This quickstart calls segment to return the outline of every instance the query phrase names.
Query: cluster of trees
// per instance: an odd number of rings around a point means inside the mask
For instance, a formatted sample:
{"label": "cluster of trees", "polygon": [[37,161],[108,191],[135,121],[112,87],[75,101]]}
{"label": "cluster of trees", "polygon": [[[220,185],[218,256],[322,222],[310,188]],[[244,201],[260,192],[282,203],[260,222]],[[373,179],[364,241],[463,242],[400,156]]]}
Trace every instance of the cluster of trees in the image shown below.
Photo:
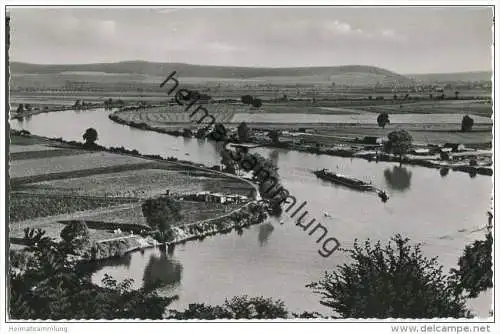
{"label": "cluster of trees", "polygon": [[246,122],[241,122],[238,127],[237,130],[238,138],[240,142],[247,142],[249,138],[250,132],[249,128]]}
{"label": "cluster of trees", "polygon": [[86,102],[79,99],[77,99],[72,107],[76,110],[80,110],[85,109],[85,107],[88,105],[85,103]]}
{"label": "cluster of trees", "polygon": [[262,100],[258,98],[254,97],[250,95],[245,95],[241,96],[241,102],[244,104],[251,105],[256,108],[260,108],[262,105]]}
{"label": "cluster of trees", "polygon": [[272,144],[277,145],[280,143],[279,139],[280,135],[280,131],[275,129],[273,129],[269,131],[268,135],[271,140]]}
{"label": "cluster of trees", "polygon": [[409,132],[403,129],[393,131],[388,134],[388,141],[384,145],[384,149],[387,153],[391,153],[399,156],[400,162],[402,162],[403,157],[411,148],[413,139]]}
{"label": "cluster of trees", "polygon": [[116,100],[111,99],[113,98],[109,98],[104,101],[104,108],[105,110],[109,110],[113,108],[114,107],[122,107],[125,105],[124,101],[120,99]]}
{"label": "cluster of trees", "polygon": [[200,91],[194,90],[188,90],[188,94],[189,94],[186,99],[188,100],[192,100],[209,101],[211,98],[211,96],[207,94],[199,92]]}
{"label": "cluster of trees", "polygon": [[150,198],[143,202],[141,206],[142,212],[149,226],[156,230],[155,239],[161,242],[169,242],[173,240],[174,236],[172,228],[172,224],[182,219],[181,208],[180,203],[169,196],[161,196],[157,198]]}
{"label": "cluster of trees", "polygon": [[52,320],[73,319],[162,319],[166,307],[178,297],[161,297],[154,291],[143,289],[134,290],[131,288],[132,280],[126,280],[119,283],[107,274],[102,282],[102,286],[92,284],[90,271],[80,262],[72,260],[77,256],[84,245],[89,243],[89,238],[85,223],[79,222],[78,226],[65,228],[61,233],[62,241],[58,242],[46,236],[44,231],[40,230],[26,229],[24,240],[27,248],[20,253],[11,251],[8,282],[9,286],[9,316],[14,319],[48,319]]}
{"label": "cluster of trees", "polygon": [[212,306],[201,303],[190,304],[184,311],[169,311],[169,318],[180,320],[193,319],[207,320],[226,319],[281,319],[288,318],[288,312],[284,304],[281,300],[273,300],[272,298],[256,297],[250,297],[244,294],[225,301],[222,305]]}
{"label": "cluster of trees", "polygon": [[19,104],[16,110],[16,112],[21,114],[27,111],[31,111],[32,110],[32,106],[29,104],[21,104],[23,103]]}

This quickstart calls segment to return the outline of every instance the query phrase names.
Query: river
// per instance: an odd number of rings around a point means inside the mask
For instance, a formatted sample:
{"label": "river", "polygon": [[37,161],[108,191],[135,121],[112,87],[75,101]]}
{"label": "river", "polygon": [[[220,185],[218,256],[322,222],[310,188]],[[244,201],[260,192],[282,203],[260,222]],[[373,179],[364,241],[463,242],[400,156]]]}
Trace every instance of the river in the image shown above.
{"label": "river", "polygon": [[[343,247],[350,247],[355,239],[387,240],[397,232],[421,244],[426,256],[439,256],[439,261],[447,270],[455,266],[466,244],[485,237],[481,229],[487,222],[486,212],[491,208],[492,177],[479,175],[473,178],[466,173],[450,171],[444,178],[438,170],[414,166],[399,166],[395,164],[311,154],[286,150],[259,148],[258,152],[276,161],[283,183],[298,202],[307,201],[308,219],[315,218],[328,228],[328,234],[337,238]],[[320,298],[304,286],[320,278],[323,272],[345,262],[347,257],[338,250],[326,259],[318,254],[319,244],[284,214],[284,224],[272,220],[262,225],[249,227],[241,233],[235,232],[178,245],[172,254],[162,254],[157,248],[132,253],[121,259],[103,261],[93,276],[96,283],[107,273],[118,279],[132,278],[136,287],[143,285],[155,286],[162,295],[178,294],[180,299],[170,306],[179,310],[194,302],[220,304],[227,298],[244,294],[251,296],[266,296],[283,300],[291,312],[299,312],[304,310],[330,313],[318,302]],[[57,112],[35,115],[25,119],[11,121],[11,128],[27,130],[34,134],[80,141],[86,128],[93,127],[98,131],[98,144],[105,146],[122,146],[147,154],[158,154],[212,165],[220,163],[214,142],[189,139],[136,129],[115,123],[108,119],[109,110]],[[318,179],[309,171],[320,168],[326,168],[363,179],[370,180],[379,187],[386,190],[390,198],[387,203],[382,203],[375,194],[357,192],[334,186]],[[470,305],[478,315],[485,317],[491,308],[491,292],[489,291],[470,301]]]}

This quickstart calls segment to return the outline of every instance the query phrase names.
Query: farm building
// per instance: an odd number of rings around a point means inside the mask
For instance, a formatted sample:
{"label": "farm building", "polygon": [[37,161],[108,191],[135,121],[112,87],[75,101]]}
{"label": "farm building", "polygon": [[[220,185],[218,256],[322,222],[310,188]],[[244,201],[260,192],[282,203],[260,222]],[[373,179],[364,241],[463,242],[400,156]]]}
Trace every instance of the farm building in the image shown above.
{"label": "farm building", "polygon": [[431,154],[431,150],[428,148],[421,148],[417,149],[414,149],[413,154],[416,155],[420,155],[424,156],[429,155]]}
{"label": "farm building", "polygon": [[195,201],[224,204],[227,203],[240,203],[244,202],[248,200],[248,196],[238,195],[228,195],[217,193],[213,193],[206,191],[201,191],[203,192],[198,192],[194,194],[186,194],[179,198],[181,200]]}

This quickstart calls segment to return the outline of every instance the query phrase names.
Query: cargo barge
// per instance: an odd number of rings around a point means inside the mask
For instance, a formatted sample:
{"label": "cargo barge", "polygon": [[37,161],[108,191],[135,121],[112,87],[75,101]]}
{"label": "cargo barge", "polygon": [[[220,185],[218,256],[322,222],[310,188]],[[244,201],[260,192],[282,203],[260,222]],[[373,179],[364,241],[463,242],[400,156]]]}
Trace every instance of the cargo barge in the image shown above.
{"label": "cargo barge", "polygon": [[333,173],[325,169],[313,171],[313,172],[318,178],[322,179],[351,188],[362,191],[373,191],[374,187],[370,184],[358,179],[351,177],[339,174]]}
{"label": "cargo barge", "polygon": [[385,202],[389,199],[387,195],[384,191],[378,189],[371,184],[355,178],[331,172],[326,169],[312,171],[318,178],[353,189],[360,191],[369,191],[376,192],[382,201]]}

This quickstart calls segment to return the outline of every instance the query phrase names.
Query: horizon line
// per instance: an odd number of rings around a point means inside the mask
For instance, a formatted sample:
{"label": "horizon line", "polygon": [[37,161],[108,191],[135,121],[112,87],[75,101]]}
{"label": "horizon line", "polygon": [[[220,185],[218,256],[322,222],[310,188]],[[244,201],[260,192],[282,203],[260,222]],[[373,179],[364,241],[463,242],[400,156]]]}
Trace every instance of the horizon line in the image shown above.
{"label": "horizon line", "polygon": [[221,67],[230,68],[253,69],[286,69],[309,68],[339,67],[348,67],[352,66],[373,67],[388,71],[405,76],[412,75],[439,74],[441,75],[446,74],[462,74],[480,72],[488,72],[493,73],[493,68],[487,70],[481,69],[462,71],[431,72],[407,73],[400,73],[377,65],[355,64],[331,65],[296,66],[291,67],[289,66],[285,67],[275,66],[277,67],[269,66],[252,66],[230,65],[199,64],[186,63],[182,62],[167,62],[143,60],[135,60],[123,60],[111,62],[102,62],[80,63],[34,63],[22,61],[10,60],[9,65],[12,63],[19,63],[28,65],[45,66],[71,66],[94,65],[112,64],[140,62],[155,64],[174,64],[207,67]]}

